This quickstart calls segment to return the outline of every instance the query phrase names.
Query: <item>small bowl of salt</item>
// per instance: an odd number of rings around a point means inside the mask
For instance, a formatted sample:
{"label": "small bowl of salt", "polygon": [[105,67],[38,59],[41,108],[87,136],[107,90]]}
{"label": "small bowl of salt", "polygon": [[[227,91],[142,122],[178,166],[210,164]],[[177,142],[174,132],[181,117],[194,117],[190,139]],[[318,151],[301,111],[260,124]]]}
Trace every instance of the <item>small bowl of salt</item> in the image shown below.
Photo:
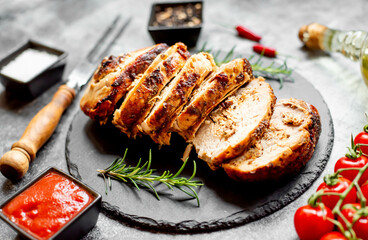
{"label": "small bowl of salt", "polygon": [[49,47],[40,43],[30,40],[17,49],[0,61],[0,80],[5,87],[7,91],[11,92],[23,98],[34,98],[38,96],[58,81],[61,80],[66,61],[67,54],[63,51]]}

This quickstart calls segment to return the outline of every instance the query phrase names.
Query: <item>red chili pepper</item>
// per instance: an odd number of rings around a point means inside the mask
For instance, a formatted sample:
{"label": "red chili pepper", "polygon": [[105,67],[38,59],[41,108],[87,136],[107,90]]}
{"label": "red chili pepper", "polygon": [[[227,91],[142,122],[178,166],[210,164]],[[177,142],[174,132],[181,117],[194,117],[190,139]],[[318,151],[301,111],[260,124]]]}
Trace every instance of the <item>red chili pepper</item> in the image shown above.
{"label": "red chili pepper", "polygon": [[261,36],[260,36],[256,34],[250,30],[244,27],[244,26],[239,25],[235,27],[237,31],[239,36],[253,41],[259,42],[261,40]]}
{"label": "red chili pepper", "polygon": [[277,53],[276,49],[264,46],[260,44],[257,44],[253,46],[254,53],[255,52],[259,54],[263,54],[265,56],[274,58],[275,56],[276,58]]}

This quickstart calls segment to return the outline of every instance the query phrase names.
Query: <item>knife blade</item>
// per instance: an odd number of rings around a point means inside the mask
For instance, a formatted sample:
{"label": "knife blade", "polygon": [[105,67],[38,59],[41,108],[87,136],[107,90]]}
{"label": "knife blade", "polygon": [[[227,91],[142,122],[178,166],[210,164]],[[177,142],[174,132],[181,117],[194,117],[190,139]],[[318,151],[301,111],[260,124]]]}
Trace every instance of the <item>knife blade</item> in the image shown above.
{"label": "knife blade", "polygon": [[10,151],[6,152],[0,160],[0,170],[3,175],[10,179],[19,179],[25,175],[29,167],[29,163],[33,161],[37,152],[52,135],[59,122],[64,112],[71,104],[80,88],[88,82],[97,66],[97,61],[103,58],[107,53],[112,45],[121,34],[129,23],[131,18],[122,22],[119,15],[107,28],[87,56],[86,60],[80,62],[74,70],[69,75],[65,84],[61,85],[53,97],[51,101],[36,114],[29,123],[19,141],[13,144]]}

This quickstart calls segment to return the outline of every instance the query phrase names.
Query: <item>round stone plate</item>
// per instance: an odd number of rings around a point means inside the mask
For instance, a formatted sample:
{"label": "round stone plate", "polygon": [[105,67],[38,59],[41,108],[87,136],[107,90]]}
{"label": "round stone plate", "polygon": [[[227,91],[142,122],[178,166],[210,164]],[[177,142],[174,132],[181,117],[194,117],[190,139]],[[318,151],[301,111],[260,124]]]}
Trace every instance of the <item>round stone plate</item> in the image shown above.
{"label": "round stone plate", "polygon": [[177,135],[173,135],[170,146],[165,146],[160,149],[148,136],[133,140],[129,139],[117,129],[110,125],[101,126],[97,123],[91,120],[80,111],[76,115],[71,123],[66,142],[66,154],[70,174],[88,184],[103,195],[102,212],[108,216],[128,225],[151,231],[181,233],[206,232],[229,228],[247,223],[264,217],[284,207],[306,191],[320,174],[328,161],[333,145],[333,123],[327,106],[320,94],[303,76],[293,73],[294,83],[286,81],[281,89],[278,81],[269,80],[278,99],[293,97],[302,99],[316,107],[321,117],[322,131],[314,153],[307,165],[298,175],[280,182],[256,183],[242,183],[231,180],[222,170],[216,171],[211,171],[207,164],[200,160],[192,153],[189,162],[181,175],[190,178],[193,168],[193,159],[197,164],[197,173],[195,179],[202,181],[205,185],[197,189],[201,207],[197,206],[196,200],[189,197],[178,190],[171,191],[163,185],[156,186],[161,200],[157,200],[151,191],[145,189],[137,190],[132,184],[125,184],[112,180],[112,189],[105,194],[105,186],[104,179],[97,174],[96,169],[106,169],[118,156],[122,156],[128,147],[127,164],[135,165],[140,157],[143,162],[148,160],[149,151],[152,150],[152,168],[157,169],[158,174],[166,170],[176,172],[182,164],[181,158],[187,144]]}

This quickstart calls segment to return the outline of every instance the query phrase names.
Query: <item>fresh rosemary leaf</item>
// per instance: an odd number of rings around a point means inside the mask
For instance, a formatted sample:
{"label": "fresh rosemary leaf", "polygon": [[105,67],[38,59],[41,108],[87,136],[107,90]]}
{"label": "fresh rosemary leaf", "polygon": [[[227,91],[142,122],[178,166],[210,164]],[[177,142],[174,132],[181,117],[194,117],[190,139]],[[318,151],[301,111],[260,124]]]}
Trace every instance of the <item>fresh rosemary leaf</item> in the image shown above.
{"label": "fresh rosemary leaf", "polygon": [[[252,55],[247,59],[251,64],[253,71],[256,76],[261,76],[267,79],[272,80],[276,80],[280,82],[280,89],[282,88],[285,81],[289,81],[294,82],[291,76],[293,70],[289,68],[285,59],[284,63],[276,68],[274,60],[269,65],[265,65],[262,61],[264,55],[262,54],[254,61],[256,55]],[[219,60],[220,51],[215,51],[206,48],[207,42],[205,42],[202,47],[198,52],[207,52],[213,54],[214,59],[215,63],[219,66],[230,61],[236,57],[234,57],[235,47],[237,46],[233,46],[229,52],[228,51],[223,60]]]}
{"label": "fresh rosemary leaf", "polygon": [[154,175],[155,169],[150,169],[152,156],[150,150],[148,161],[141,166],[141,158],[135,166],[129,166],[124,163],[128,149],[126,149],[123,158],[117,158],[110,166],[103,170],[97,170],[104,180],[105,184],[105,193],[107,194],[109,188],[111,192],[111,178],[126,183],[130,182],[130,183],[139,190],[143,187],[152,191],[158,200],[160,200],[159,196],[153,184],[158,183],[162,183],[171,190],[177,189],[183,192],[189,196],[196,199],[199,208],[200,204],[196,190],[192,189],[203,185],[203,183],[196,180],[191,180],[195,177],[196,171],[196,163],[193,161],[194,166],[192,176],[188,179],[180,176],[188,161],[188,159],[184,162],[178,171],[174,174],[170,173],[170,171],[165,171],[160,175]]}

